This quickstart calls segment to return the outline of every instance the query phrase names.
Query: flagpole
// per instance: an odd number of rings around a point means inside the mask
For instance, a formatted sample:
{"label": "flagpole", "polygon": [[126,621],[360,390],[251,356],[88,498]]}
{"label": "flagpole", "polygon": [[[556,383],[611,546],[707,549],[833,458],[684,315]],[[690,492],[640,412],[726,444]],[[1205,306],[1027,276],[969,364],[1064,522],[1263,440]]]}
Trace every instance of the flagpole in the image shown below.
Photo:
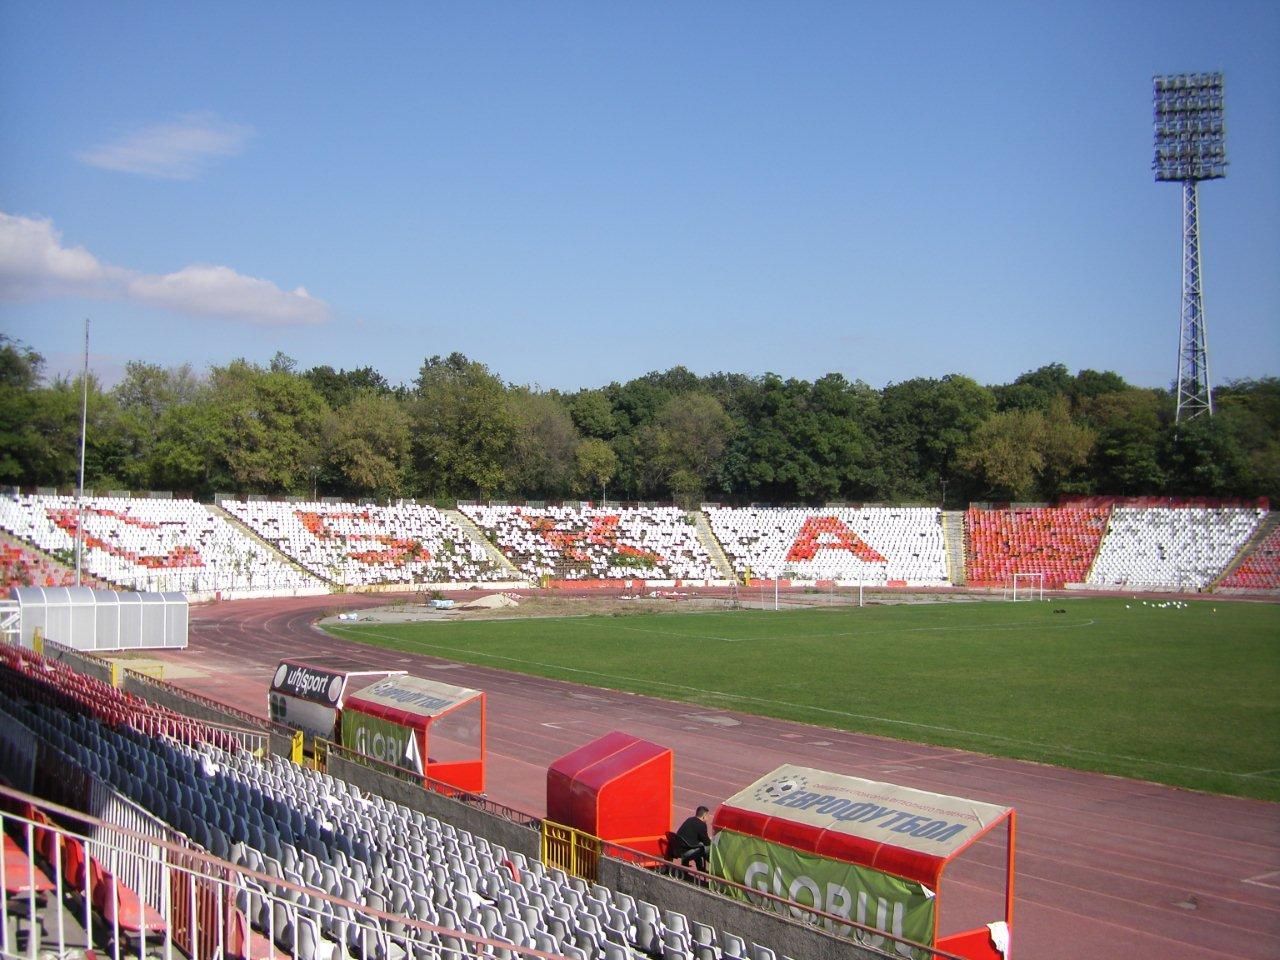
{"label": "flagpole", "polygon": [[76,526],[75,561],[75,583],[78,588],[82,582],[83,529],[83,504],[85,470],[89,360],[89,318],[84,319],[84,350],[82,380],[82,415],[79,460],[79,473],[76,500],[77,521]]}

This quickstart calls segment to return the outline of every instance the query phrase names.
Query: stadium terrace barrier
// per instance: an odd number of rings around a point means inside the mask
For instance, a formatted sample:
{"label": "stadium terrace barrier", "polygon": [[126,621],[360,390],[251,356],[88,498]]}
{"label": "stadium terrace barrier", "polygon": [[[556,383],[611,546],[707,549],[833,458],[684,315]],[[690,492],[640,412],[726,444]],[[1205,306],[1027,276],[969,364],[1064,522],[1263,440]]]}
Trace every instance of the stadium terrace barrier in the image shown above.
{"label": "stadium terrace barrier", "polygon": [[[321,926],[339,917],[348,941],[361,944],[355,960],[373,960],[390,955],[439,957],[443,960],[480,956],[558,960],[557,955],[500,942],[366,906],[245,867],[239,867],[171,841],[150,836],[0,785],[0,829],[8,839],[0,868],[7,904],[0,926],[3,944],[18,943],[21,929],[26,927],[25,946],[16,956],[67,955],[107,944],[106,955],[114,959],[186,956],[198,960],[238,957],[308,957],[331,943],[320,938]],[[150,870],[158,879],[159,907],[146,903],[119,878],[125,869]],[[60,910],[50,925],[44,907],[71,903],[76,909],[69,922]]]}
{"label": "stadium terrace barrier", "polygon": [[79,651],[52,640],[44,639],[40,652],[49,659],[62,662],[77,672],[94,678],[111,686],[119,687],[119,670],[113,662],[84,651]]}
{"label": "stadium terrace barrier", "polygon": [[532,828],[536,821],[527,814],[437,781],[428,781],[415,772],[363,755],[337,744],[317,741],[317,758],[323,748],[323,763],[325,772],[336,778],[414,810],[438,818],[535,860],[539,853],[539,834]]}
{"label": "stadium terrace barrier", "polygon": [[816,960],[882,960],[886,957],[910,958],[914,960],[965,960],[958,955],[891,935],[847,917],[829,913],[726,880],[677,863],[664,861],[657,870],[652,869],[652,855],[602,841],[597,882],[648,903],[675,903],[675,909],[706,924],[734,932],[748,940],[768,943],[778,955]]}
{"label": "stadium terrace barrier", "polygon": [[570,874],[685,915],[758,943],[768,943],[778,956],[823,960],[881,960],[887,957],[908,957],[914,960],[965,960],[955,954],[892,936],[873,927],[679,865],[524,813],[439,782],[427,781],[417,772],[359,754],[338,744],[317,741],[317,749],[323,746],[325,770],[331,776],[430,816],[434,816]]}
{"label": "stadium terrace barrier", "polygon": [[300,761],[302,754],[302,742],[300,732],[195,693],[184,690],[164,681],[126,668],[122,673],[121,689],[154,702],[171,710],[220,727],[235,729],[245,728],[267,735],[266,748],[270,753]]}

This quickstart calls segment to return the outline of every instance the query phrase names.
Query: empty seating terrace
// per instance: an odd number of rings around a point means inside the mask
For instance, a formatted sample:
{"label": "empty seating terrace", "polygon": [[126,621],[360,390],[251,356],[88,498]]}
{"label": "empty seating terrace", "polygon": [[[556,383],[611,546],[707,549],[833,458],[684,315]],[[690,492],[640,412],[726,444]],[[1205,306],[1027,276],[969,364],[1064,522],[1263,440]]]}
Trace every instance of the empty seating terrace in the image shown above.
{"label": "empty seating terrace", "polygon": [[1109,525],[1088,580],[1090,587],[1109,589],[1149,588],[1194,591],[1206,589],[1236,557],[1267,513],[1261,506],[1215,505],[1209,502],[1189,500],[1149,505],[1141,502],[1114,506]]}
{"label": "empty seating terrace", "polygon": [[1009,586],[1015,573],[1043,573],[1045,588],[1059,589],[1070,583],[1085,583],[1102,542],[1111,508],[1105,505],[1011,507],[996,509],[970,508],[965,515],[967,583],[977,586]]}
{"label": "empty seating terrace", "polygon": [[11,586],[71,586],[76,583],[73,569],[51,561],[26,546],[0,541],[0,591],[7,592]]}
{"label": "empty seating terrace", "polygon": [[544,507],[462,504],[459,509],[480,528],[523,574],[535,579],[545,577],[570,580],[611,580],[632,578],[650,580],[712,580],[718,575],[689,515],[676,507],[603,508],[581,505],[548,506]]}
{"label": "empty seating terrace", "polygon": [[1233,571],[1218,584],[1219,588],[1241,590],[1280,591],[1280,525],[1273,529]]}
{"label": "empty seating terrace", "polygon": [[766,577],[788,575],[800,579],[818,579],[876,584],[945,585],[948,581],[940,509],[927,507],[863,507],[813,508],[767,507],[736,508],[708,507],[706,511],[712,528],[739,575]]}
{"label": "empty seating terrace", "polygon": [[[261,943],[253,955],[275,956],[269,944],[301,959],[357,957],[397,960],[463,955],[467,946],[459,932],[511,948],[505,955],[532,948],[574,960],[630,960],[643,956],[680,960],[774,960],[774,951],[674,912],[545,866],[537,860],[325,774],[270,755],[260,760],[211,728],[193,723],[175,740],[166,726],[141,731],[135,711],[122,711],[119,692],[27,651],[0,648],[0,687],[7,724],[30,730],[71,764],[84,769],[216,857],[275,881],[237,875],[236,907]],[[408,926],[407,919],[433,924],[433,931]]]}
{"label": "empty seating terrace", "polygon": [[354,503],[253,501],[244,502],[222,501],[221,507],[287,556],[318,576],[346,587],[415,583],[455,583],[506,580],[509,575],[495,566],[483,548],[433,506],[404,501],[388,506]]}
{"label": "empty seating terrace", "polygon": [[193,500],[110,497],[85,497],[78,511],[74,497],[42,496],[0,497],[0,528],[46,552],[64,555],[74,551],[78,524],[83,520],[83,568],[94,577],[130,589],[145,591],[182,591],[195,594],[263,595],[322,592],[322,586],[314,577],[286,564],[279,556]]}

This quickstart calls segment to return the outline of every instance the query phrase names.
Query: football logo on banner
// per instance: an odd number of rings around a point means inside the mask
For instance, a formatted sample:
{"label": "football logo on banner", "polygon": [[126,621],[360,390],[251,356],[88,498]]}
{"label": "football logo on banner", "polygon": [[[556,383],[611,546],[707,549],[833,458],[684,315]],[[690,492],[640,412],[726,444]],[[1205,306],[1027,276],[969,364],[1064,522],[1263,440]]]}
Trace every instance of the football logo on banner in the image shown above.
{"label": "football logo on banner", "polygon": [[803,790],[807,786],[808,780],[805,776],[789,777],[784,776],[769,781],[763,784],[756,790],[755,795],[756,800],[762,803],[775,802]]}

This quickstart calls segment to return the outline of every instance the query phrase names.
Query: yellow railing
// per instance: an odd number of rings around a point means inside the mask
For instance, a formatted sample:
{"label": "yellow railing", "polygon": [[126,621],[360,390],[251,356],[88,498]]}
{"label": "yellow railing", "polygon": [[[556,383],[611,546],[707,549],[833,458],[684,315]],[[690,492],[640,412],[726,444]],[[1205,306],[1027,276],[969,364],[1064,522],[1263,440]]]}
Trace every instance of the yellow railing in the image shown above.
{"label": "yellow railing", "polygon": [[598,865],[601,852],[601,842],[599,837],[544,819],[541,834],[541,860],[545,866],[559,868],[570,874],[595,883],[598,878]]}

